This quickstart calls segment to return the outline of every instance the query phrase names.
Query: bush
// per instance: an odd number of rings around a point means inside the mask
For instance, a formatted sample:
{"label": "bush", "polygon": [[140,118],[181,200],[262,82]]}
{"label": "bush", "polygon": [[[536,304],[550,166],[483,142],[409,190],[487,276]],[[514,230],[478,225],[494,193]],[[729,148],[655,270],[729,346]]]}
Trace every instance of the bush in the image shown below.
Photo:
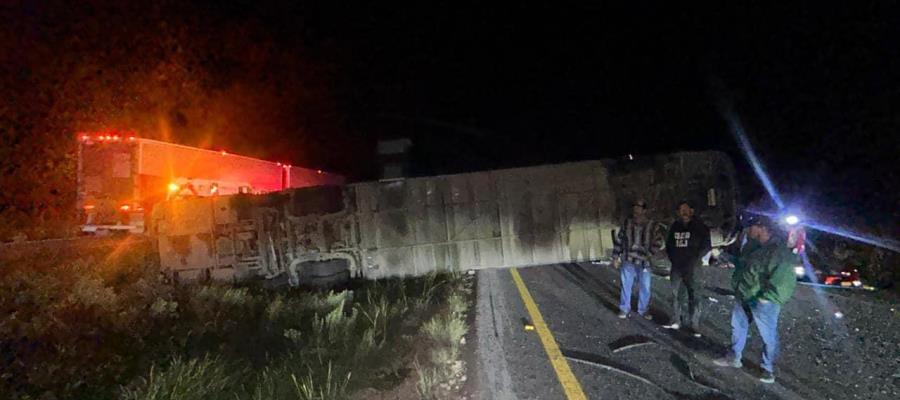
{"label": "bush", "polygon": [[167,290],[156,290],[158,270],[143,264],[145,248],[136,247],[116,250],[98,257],[89,256],[54,265],[55,257],[34,257],[35,264],[18,261],[7,264],[0,279],[0,356],[0,392],[10,393],[11,397],[49,395],[70,398],[107,398],[115,384],[133,375],[156,330],[154,315],[146,312]]}
{"label": "bush", "polygon": [[437,368],[426,367],[421,365],[418,361],[414,361],[414,369],[417,373],[416,388],[417,392],[422,400],[428,400],[435,399],[436,385],[440,379],[439,376],[440,374]]}
{"label": "bush", "polygon": [[299,379],[294,375],[292,375],[292,380],[297,398],[304,400],[339,400],[347,397],[347,389],[352,373],[348,372],[344,375],[332,374],[332,364],[328,361],[326,372],[324,376],[317,376],[310,368],[310,373]]}
{"label": "bush", "polygon": [[151,367],[148,377],[140,379],[140,383],[134,389],[124,388],[122,392],[122,398],[128,400],[194,400],[217,399],[230,397],[228,389],[232,383],[225,363],[218,359],[205,357],[200,359],[193,359],[186,361],[176,356],[165,370],[160,370],[155,367]]}
{"label": "bush", "polygon": [[468,330],[467,324],[461,319],[459,315],[448,314],[446,315],[439,315],[434,317],[423,325],[422,330],[432,339],[440,344],[447,345],[458,344],[461,338],[465,335]]}

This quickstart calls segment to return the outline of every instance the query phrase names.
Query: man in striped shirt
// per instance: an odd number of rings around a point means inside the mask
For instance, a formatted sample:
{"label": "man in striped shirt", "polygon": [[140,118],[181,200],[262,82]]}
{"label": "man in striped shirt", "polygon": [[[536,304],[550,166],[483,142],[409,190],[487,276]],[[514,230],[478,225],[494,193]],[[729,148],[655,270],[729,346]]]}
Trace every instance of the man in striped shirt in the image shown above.
{"label": "man in striped shirt", "polygon": [[651,252],[654,246],[654,224],[647,216],[647,203],[643,200],[638,200],[633,205],[632,216],[625,219],[614,238],[613,265],[620,270],[621,288],[618,318],[626,319],[631,311],[631,297],[634,281],[637,276],[639,283],[638,314],[648,320],[653,319],[648,312],[651,292],[651,275],[650,268]]}

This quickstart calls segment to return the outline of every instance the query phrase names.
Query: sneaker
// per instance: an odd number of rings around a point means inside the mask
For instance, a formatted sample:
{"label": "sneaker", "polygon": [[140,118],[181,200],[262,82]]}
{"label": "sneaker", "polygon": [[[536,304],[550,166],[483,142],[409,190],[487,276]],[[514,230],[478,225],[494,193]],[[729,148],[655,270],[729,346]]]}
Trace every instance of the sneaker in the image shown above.
{"label": "sneaker", "polygon": [[618,315],[618,318],[622,319],[626,319],[628,317],[628,313],[622,312],[621,311]]}
{"label": "sneaker", "polygon": [[680,329],[680,324],[676,322],[668,325],[663,325],[663,328],[667,329],[678,330]]}
{"label": "sneaker", "polygon": [[642,316],[644,319],[649,321],[653,319],[652,315],[648,314],[650,313],[644,313],[646,314],[642,314]]}
{"label": "sneaker", "polygon": [[775,382],[775,377],[773,372],[764,371],[762,375],[759,379],[760,382],[769,384]]}
{"label": "sneaker", "polygon": [[713,362],[716,366],[725,367],[741,368],[742,364],[741,360],[730,357],[724,357],[713,360]]}

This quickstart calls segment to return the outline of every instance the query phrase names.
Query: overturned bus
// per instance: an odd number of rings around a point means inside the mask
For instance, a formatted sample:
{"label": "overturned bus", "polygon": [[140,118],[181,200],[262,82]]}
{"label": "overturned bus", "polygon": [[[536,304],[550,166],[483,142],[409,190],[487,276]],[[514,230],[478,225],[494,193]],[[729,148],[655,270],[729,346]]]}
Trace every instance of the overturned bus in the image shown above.
{"label": "overturned bus", "polygon": [[675,217],[674,208],[681,199],[692,199],[698,215],[712,230],[714,242],[734,230],[737,218],[734,168],[730,159],[721,152],[684,152],[633,159],[587,161],[450,175],[292,189],[261,195],[244,194],[175,200],[159,204],[153,213],[162,266],[179,280],[213,279],[230,281],[256,277],[281,280],[293,285],[327,286],[357,276],[368,278],[421,275],[431,271],[512,267],[607,259],[612,251],[612,234],[638,196],[647,199],[652,220],[659,221],[657,233],[661,238]]}

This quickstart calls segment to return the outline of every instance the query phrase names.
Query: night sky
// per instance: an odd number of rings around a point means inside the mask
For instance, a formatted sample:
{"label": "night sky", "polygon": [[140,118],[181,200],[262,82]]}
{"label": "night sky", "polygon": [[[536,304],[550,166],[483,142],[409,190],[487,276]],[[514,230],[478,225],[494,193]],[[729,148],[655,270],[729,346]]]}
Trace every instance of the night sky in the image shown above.
{"label": "night sky", "polygon": [[717,149],[727,151],[745,173],[746,165],[720,113],[720,104],[731,104],[779,187],[800,201],[818,201],[834,208],[852,202],[896,214],[898,173],[896,158],[900,153],[900,59],[895,7],[874,5],[855,8],[721,5],[716,7],[668,2],[567,8],[553,6],[493,8],[450,2],[437,5],[425,1],[416,7],[337,6],[299,9],[312,40],[336,48],[335,61],[346,69],[346,80],[340,96],[359,135],[410,136],[416,143],[414,173],[423,175],[688,149]]}
{"label": "night sky", "polygon": [[[62,0],[48,3],[19,2],[4,15],[20,21],[16,51],[25,51],[60,25],[73,25],[60,36],[84,35],[77,19],[111,18],[98,24],[110,30],[75,41],[108,53],[129,43],[128,23],[169,32],[178,24],[188,27],[179,44],[165,47],[147,40],[148,47],[183,55],[197,49],[195,65],[209,73],[203,91],[245,100],[208,109],[234,111],[236,120],[261,121],[259,132],[215,137],[202,145],[224,145],[237,152],[343,173],[355,181],[379,177],[373,149],[378,138],[407,137],[414,141],[412,175],[427,175],[684,150],[721,150],[730,153],[739,168],[748,199],[761,194],[720,112],[726,104],[739,116],[753,144],[787,198],[848,212],[885,215],[897,222],[900,140],[900,39],[894,2],[839,6],[810,3],[810,7],[666,2],[617,2],[573,8],[556,5],[491,7],[481,2],[420,2],[404,5],[375,2],[305,2],[285,1],[192,2],[160,1],[153,18],[131,5],[110,14],[75,8]],[[176,103],[167,118],[188,128],[207,113],[181,114]],[[186,144],[201,145],[187,136],[174,136]],[[191,43],[191,31],[204,39]],[[137,57],[130,68],[146,62]]]}

